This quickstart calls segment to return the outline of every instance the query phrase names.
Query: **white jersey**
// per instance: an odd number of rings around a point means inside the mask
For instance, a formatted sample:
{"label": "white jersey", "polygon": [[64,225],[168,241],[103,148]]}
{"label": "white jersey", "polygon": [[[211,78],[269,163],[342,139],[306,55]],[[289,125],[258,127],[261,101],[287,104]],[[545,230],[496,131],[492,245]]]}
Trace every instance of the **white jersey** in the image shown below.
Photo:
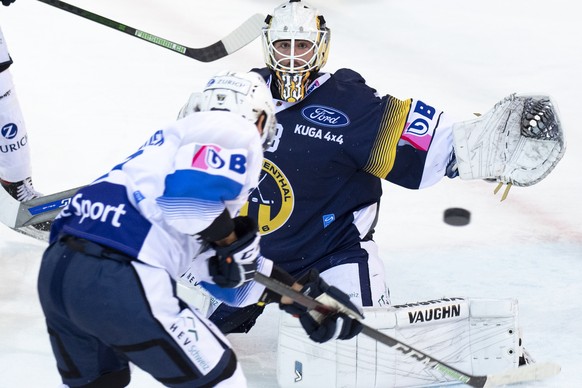
{"label": "white jersey", "polygon": [[16,94],[11,74],[8,68],[11,62],[6,45],[6,42],[0,28],[0,178],[10,182],[19,182],[31,176],[31,163],[27,132],[24,120]]}
{"label": "white jersey", "polygon": [[249,191],[257,186],[263,157],[260,137],[256,126],[235,113],[215,111],[194,113],[158,131],[135,153],[124,162],[114,167],[111,171],[77,193],[54,221],[50,241],[54,242],[62,234],[72,235],[90,240],[125,253],[148,265],[166,269],[176,280],[200,251],[200,243],[194,235],[204,230],[226,209],[234,217],[246,201]]}

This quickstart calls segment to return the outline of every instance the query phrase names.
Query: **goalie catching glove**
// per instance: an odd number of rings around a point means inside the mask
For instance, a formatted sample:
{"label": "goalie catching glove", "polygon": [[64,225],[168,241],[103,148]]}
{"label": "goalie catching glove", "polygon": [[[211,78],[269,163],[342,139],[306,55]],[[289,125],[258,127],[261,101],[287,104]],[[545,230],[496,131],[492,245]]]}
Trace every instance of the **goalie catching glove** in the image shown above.
{"label": "goalie catching glove", "polygon": [[210,258],[208,263],[209,267],[209,273],[214,283],[222,287],[229,288],[233,288],[238,287],[252,279],[257,268],[257,258],[260,254],[260,250],[259,246],[260,236],[258,232],[258,227],[255,221],[248,217],[236,217],[233,219],[234,225],[234,231],[238,239],[228,246],[218,246],[213,243],[212,248],[216,251],[216,255]]}
{"label": "goalie catching glove", "polygon": [[280,308],[290,314],[298,316],[301,324],[306,332],[312,340],[319,343],[323,343],[332,339],[336,339],[345,340],[353,337],[360,333],[362,326],[358,320],[364,318],[359,308],[351,302],[349,296],[335,287],[328,285],[319,275],[318,270],[312,269],[309,273],[296,282],[303,285],[301,293],[314,299],[335,311],[336,312],[326,315],[314,310],[309,310],[295,302],[291,304],[279,304]]}
{"label": "goalie catching glove", "polygon": [[528,186],[537,183],[548,175],[563,156],[565,149],[565,143],[563,131],[556,107],[550,97],[541,95],[520,95],[512,94],[495,105],[492,110],[474,120],[456,123],[453,127],[454,148],[459,175],[463,179],[486,179],[517,186]]}

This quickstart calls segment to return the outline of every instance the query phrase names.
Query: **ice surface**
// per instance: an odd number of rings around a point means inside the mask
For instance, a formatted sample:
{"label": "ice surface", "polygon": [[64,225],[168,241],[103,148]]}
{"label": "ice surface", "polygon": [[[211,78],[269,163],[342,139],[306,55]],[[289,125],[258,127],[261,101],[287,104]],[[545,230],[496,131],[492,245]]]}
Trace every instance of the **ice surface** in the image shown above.
{"label": "ice surface", "polygon": [[[314,0],[309,3],[321,8],[332,31],[331,55],[325,70],[334,71],[345,66],[359,71],[380,93],[402,98],[417,97],[448,110],[461,120],[472,118],[474,112],[484,112],[500,99],[513,92],[550,94],[559,106],[569,145],[563,160],[547,179],[529,188],[513,188],[503,204],[492,193],[495,186],[484,182],[446,181],[417,193],[386,184],[376,236],[383,257],[394,304],[448,296],[518,297],[526,347],[538,361],[556,361],[562,365],[561,375],[530,387],[578,387],[582,362],[582,204],[582,178],[582,136],[575,116],[580,114],[582,28],[572,1],[515,0],[511,1],[413,0],[401,2],[378,0]],[[8,8],[0,7],[0,22],[14,59],[13,73],[33,148],[33,178],[37,189],[48,194],[87,183],[133,152],[158,127],[173,120],[191,92],[200,88],[211,74],[223,69],[244,70],[263,65],[259,40],[239,52],[214,63],[204,64],[38,2],[19,0]],[[36,295],[36,275],[44,244],[0,226],[0,387],[56,387],[60,383]],[[239,0],[189,1],[88,0],[72,2],[82,8],[190,47],[202,47],[215,42],[256,12],[269,13],[280,1]],[[230,336],[252,387],[275,387],[276,324],[278,309],[268,310],[249,334]],[[471,211],[471,225],[454,228],[442,222],[443,210],[449,207],[462,207]],[[151,377],[137,370],[131,387],[159,387]]]}

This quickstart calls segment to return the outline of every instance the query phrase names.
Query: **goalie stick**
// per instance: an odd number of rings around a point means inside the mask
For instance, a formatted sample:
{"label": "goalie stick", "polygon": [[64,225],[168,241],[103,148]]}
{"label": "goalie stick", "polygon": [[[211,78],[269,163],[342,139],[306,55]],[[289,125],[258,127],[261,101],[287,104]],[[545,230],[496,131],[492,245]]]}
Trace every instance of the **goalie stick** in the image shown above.
{"label": "goalie stick", "polygon": [[203,48],[191,48],[134,28],[64,2],[57,0],[37,0],[57,8],[74,14],[114,29],[181,54],[202,62],[211,62],[220,59],[237,51],[251,42],[260,35],[265,16],[261,14],[256,14],[248,19],[236,29],[224,38],[215,43]]}
{"label": "goalie stick", "polygon": [[[489,387],[544,379],[560,373],[560,366],[554,363],[537,363],[523,366],[497,374],[479,376],[466,373],[419,350],[397,339],[366,325],[360,321],[363,327],[361,334],[365,335],[398,351],[406,356],[410,357],[430,368],[437,370],[447,376],[472,387]],[[255,272],[254,280],[280,295],[289,297],[297,303],[311,310],[315,310],[323,314],[333,313],[332,309],[276,280],[257,272]]]}

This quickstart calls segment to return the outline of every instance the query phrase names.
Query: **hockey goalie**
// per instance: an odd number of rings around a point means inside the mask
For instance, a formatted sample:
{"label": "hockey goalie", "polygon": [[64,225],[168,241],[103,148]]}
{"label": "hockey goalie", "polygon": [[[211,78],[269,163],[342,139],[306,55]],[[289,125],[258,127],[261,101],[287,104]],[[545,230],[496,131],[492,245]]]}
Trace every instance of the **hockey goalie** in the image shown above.
{"label": "hockey goalie", "polygon": [[[514,299],[443,298],[439,299],[382,308],[364,308],[365,323],[458,369],[474,375],[486,375],[514,368],[533,361],[522,346],[518,318],[518,301]],[[471,121],[460,122],[453,125],[453,137],[456,160],[451,167],[457,169],[461,179],[481,179],[497,181],[500,185],[507,184],[505,195],[511,186],[530,186],[540,181],[548,175],[563,156],[565,149],[564,134],[555,105],[549,96],[512,94],[498,103],[487,113]],[[284,387],[422,387],[460,384],[458,381],[422,364],[413,355],[406,357],[399,352],[360,334],[352,340],[321,345],[309,340],[301,331],[301,326],[291,317],[282,317],[280,324],[277,368],[279,386]]]}
{"label": "hockey goalie", "polygon": [[[450,297],[386,307],[364,307],[365,324],[401,341],[457,369],[473,375],[487,375],[513,369],[533,361],[521,344],[517,299],[494,299]],[[530,186],[544,179],[553,169],[564,154],[565,144],[563,129],[555,105],[549,96],[512,94],[499,102],[487,113],[469,121],[455,123],[452,128],[453,142],[456,160],[451,161],[450,169],[462,179],[495,181],[508,186]],[[299,321],[291,316],[282,314],[280,318],[277,363],[277,379],[280,387],[426,387],[459,384],[458,380],[424,364],[411,352],[407,355],[361,334],[348,341],[333,341],[323,344],[312,341],[305,333]],[[186,298],[210,316],[220,302],[207,297],[203,291],[194,286],[196,282],[187,272],[182,278],[188,287]]]}

